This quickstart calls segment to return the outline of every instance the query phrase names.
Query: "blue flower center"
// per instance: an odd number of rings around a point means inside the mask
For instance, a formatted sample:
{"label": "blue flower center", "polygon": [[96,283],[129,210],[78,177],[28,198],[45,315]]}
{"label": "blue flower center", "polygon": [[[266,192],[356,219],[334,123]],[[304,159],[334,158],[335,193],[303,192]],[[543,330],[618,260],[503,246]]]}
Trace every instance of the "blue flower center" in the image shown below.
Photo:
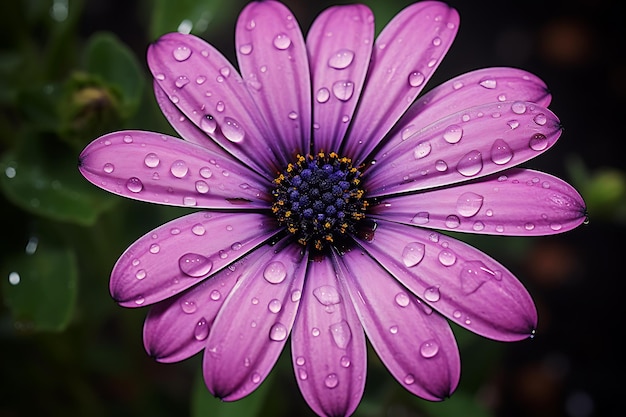
{"label": "blue flower center", "polygon": [[344,238],[347,234],[354,233],[359,222],[364,219],[368,203],[363,197],[364,191],[361,187],[361,172],[353,166],[349,158],[341,157],[334,152],[330,153],[320,152],[316,155],[298,156],[296,162],[290,164],[274,181],[275,187],[272,192],[274,199],[272,210],[281,225],[296,237],[298,242],[303,245],[310,245],[318,251]]}

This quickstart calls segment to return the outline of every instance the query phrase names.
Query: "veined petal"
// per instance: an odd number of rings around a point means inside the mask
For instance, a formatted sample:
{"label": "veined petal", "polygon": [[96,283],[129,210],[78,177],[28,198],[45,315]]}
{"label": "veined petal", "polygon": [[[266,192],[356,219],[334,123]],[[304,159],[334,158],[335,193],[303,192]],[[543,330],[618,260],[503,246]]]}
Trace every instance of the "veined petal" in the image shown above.
{"label": "veined petal", "polygon": [[361,246],[401,283],[433,308],[449,319],[475,333],[495,340],[506,341],[520,340],[531,336],[537,326],[537,313],[532,299],[522,284],[502,265],[477,249],[453,238],[425,229],[379,220],[373,236],[369,241],[360,240]]}
{"label": "veined petal", "polygon": [[311,109],[310,74],[305,43],[297,21],[287,7],[275,1],[250,2],[239,15],[236,31],[237,56],[243,78],[249,91],[270,128],[271,135],[264,138],[265,146],[270,146],[281,168],[287,166],[296,154],[305,154],[309,152],[310,141]]}
{"label": "veined petal", "polygon": [[376,163],[367,169],[368,196],[380,196],[429,188],[457,183],[495,173],[514,166],[533,158],[550,148],[561,135],[561,126],[557,117],[549,110],[532,102],[512,102],[490,103],[465,110],[446,117],[415,133],[384,153],[378,152],[374,157]]}
{"label": "veined petal", "polygon": [[340,278],[345,284],[368,337],[382,361],[401,385],[412,393],[428,400],[441,400],[450,396],[457,386],[460,376],[460,358],[458,348],[452,330],[444,317],[435,312],[400,285],[392,276],[365,253],[356,250],[345,253],[340,259]]}
{"label": "veined petal", "polygon": [[374,35],[374,18],[368,6],[356,5],[334,6],[325,10],[316,18],[307,35],[307,46],[309,53],[313,86],[313,121],[314,151],[338,151],[361,94],[371,55]]}
{"label": "veined petal", "polygon": [[136,131],[122,131],[105,135],[89,144],[80,155],[79,169],[85,178],[97,186],[113,193],[137,200],[177,206],[213,208],[266,208],[270,206],[271,197],[267,191],[269,182],[228,155],[216,152],[179,139],[152,132]]}
{"label": "veined petal", "polygon": [[382,199],[372,210],[375,217],[402,223],[460,232],[526,236],[537,235],[548,235],[568,231],[582,224],[586,218],[586,211],[583,199],[573,187],[560,179],[542,172],[514,168],[499,175],[440,189]]}
{"label": "veined petal", "polygon": [[419,94],[438,66],[451,45],[458,30],[459,17],[457,12],[446,4],[434,1],[422,1],[409,6],[396,15],[383,30],[376,40],[366,84],[361,101],[343,148],[342,153],[350,156],[357,164],[362,163],[388,132]]}
{"label": "veined petal", "polygon": [[147,56],[148,64],[157,83],[184,115],[226,150],[260,173],[273,177],[280,167],[274,165],[276,161],[268,140],[272,135],[239,74],[228,60],[212,46],[199,38],[179,33],[171,33],[163,36],[149,47]]}
{"label": "veined petal", "polygon": [[249,255],[241,259],[236,265],[237,271],[226,268],[188,290],[166,299],[152,306],[145,320],[143,332],[144,346],[149,355],[161,362],[177,362],[188,358],[197,353],[205,347],[207,338],[211,327],[216,316],[239,276],[238,271],[250,265],[251,260],[259,257],[259,251],[254,251]]}
{"label": "veined petal", "polygon": [[275,222],[265,215],[257,213],[224,213],[196,212],[174,220],[159,227],[140,238],[127,249],[117,262],[112,272],[110,283],[110,291],[113,298],[120,304],[127,307],[138,307],[151,304],[168,298],[196,284],[201,280],[213,275],[229,264],[244,256],[278,232]]}
{"label": "veined petal", "polygon": [[450,115],[469,108],[486,104],[508,101],[531,102],[547,108],[551,100],[551,96],[544,82],[536,76],[520,69],[503,67],[504,68],[489,68],[477,70],[464,74],[450,80],[431,90],[414,103],[398,122],[387,136],[386,140],[381,143],[381,147],[377,152],[381,154],[386,152],[421,129],[441,119],[443,115]]}
{"label": "veined petal", "polygon": [[320,416],[348,416],[355,410],[363,394],[366,370],[366,346],[363,330],[349,297],[337,279],[335,269],[330,259],[326,258],[319,261],[313,261],[309,263],[301,304],[292,333],[292,359],[297,381],[304,398],[312,409]]}
{"label": "veined petal", "polygon": [[254,259],[242,268],[238,264],[233,265],[234,273],[238,275],[236,287],[231,292],[215,320],[207,340],[203,363],[203,371],[205,382],[210,392],[225,401],[232,401],[242,398],[256,389],[269,373],[282,351],[292,327],[298,307],[306,269],[307,257],[300,245],[289,245],[283,241],[273,246],[268,245],[255,251]]}

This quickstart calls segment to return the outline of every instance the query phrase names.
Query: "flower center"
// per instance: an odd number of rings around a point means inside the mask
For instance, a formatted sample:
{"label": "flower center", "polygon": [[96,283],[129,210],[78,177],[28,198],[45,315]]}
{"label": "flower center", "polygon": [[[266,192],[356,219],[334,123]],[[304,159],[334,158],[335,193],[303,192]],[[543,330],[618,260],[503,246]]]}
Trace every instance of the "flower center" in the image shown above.
{"label": "flower center", "polygon": [[274,199],[272,210],[276,216],[280,225],[285,226],[288,231],[296,236],[299,243],[303,245],[312,244],[315,249],[320,250],[349,233],[354,233],[356,225],[364,218],[368,203],[363,197],[364,191],[360,186],[362,173],[352,165],[350,158],[340,157],[335,152],[329,153],[320,152],[316,155],[298,156],[296,163],[290,163],[287,167],[273,182],[276,186],[272,192]]}

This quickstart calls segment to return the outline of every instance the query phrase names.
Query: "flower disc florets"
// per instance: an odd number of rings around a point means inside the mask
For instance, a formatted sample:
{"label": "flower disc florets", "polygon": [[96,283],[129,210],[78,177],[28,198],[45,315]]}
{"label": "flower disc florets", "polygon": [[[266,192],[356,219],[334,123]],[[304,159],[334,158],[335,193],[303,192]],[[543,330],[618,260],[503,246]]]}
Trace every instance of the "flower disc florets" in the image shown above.
{"label": "flower disc florets", "polygon": [[319,152],[314,156],[310,155],[304,156],[298,155],[296,163],[290,163],[287,167],[274,181],[276,186],[272,192],[274,199],[272,209],[280,224],[297,237],[297,241],[303,245],[311,244],[315,249],[320,250],[349,233],[355,232],[357,223],[364,218],[368,203],[363,197],[364,191],[361,187],[361,172],[352,165],[351,159],[340,156],[333,152],[329,153]]}

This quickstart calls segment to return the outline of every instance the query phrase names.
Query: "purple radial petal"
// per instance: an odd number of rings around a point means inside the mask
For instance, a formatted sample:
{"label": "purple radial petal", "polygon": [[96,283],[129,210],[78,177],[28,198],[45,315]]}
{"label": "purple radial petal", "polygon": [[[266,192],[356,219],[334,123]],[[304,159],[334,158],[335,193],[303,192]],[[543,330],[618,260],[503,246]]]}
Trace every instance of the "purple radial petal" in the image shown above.
{"label": "purple radial petal", "polygon": [[522,284],[502,265],[477,249],[453,238],[425,229],[379,220],[373,236],[369,241],[360,241],[361,246],[401,283],[428,304],[449,319],[475,333],[493,339],[503,341],[521,340],[532,335],[537,323],[537,313],[532,299]]}
{"label": "purple radial petal", "polygon": [[243,78],[249,91],[269,126],[271,135],[264,138],[264,146],[271,146],[278,163],[283,167],[293,160],[294,155],[308,153],[310,143],[311,107],[310,76],[305,43],[297,21],[287,7],[276,1],[250,2],[239,15],[236,31],[237,56]]}
{"label": "purple radial petal", "polygon": [[380,148],[379,153],[384,153],[421,129],[437,121],[444,115],[450,115],[469,108],[486,104],[508,101],[518,101],[531,102],[547,108],[551,100],[551,96],[544,82],[534,75],[520,69],[503,67],[505,68],[486,68],[467,73],[450,80],[431,90],[414,103],[393,128]]}
{"label": "purple radial petal", "polygon": [[364,333],[349,296],[338,281],[335,269],[329,258],[309,263],[301,304],[292,333],[292,359],[297,382],[304,397],[311,408],[320,416],[348,416],[355,410],[363,394],[366,371],[366,347]]}
{"label": "purple radial petal", "polygon": [[422,90],[445,55],[453,41],[458,29],[459,17],[457,12],[444,3],[429,1],[422,1],[409,6],[396,15],[383,30],[376,40],[366,84],[362,96],[361,101],[342,151],[345,155],[350,155],[357,164],[362,162],[392,127]]}
{"label": "purple radial petal", "polygon": [[235,264],[233,273],[238,275],[236,286],[228,297],[214,322],[207,340],[203,364],[203,370],[205,382],[210,392],[225,401],[231,401],[239,399],[254,391],[269,373],[283,349],[294,321],[300,300],[307,263],[307,256],[299,245],[284,246],[285,242],[280,242],[275,246],[267,246],[256,251],[261,253],[243,269]]}
{"label": "purple radial petal", "polygon": [[218,153],[182,140],[152,132],[136,131],[123,131],[105,135],[88,145],[80,155],[80,170],[84,177],[97,186],[113,193],[134,199],[168,205],[194,207],[217,208],[266,208],[270,206],[271,197],[266,190],[271,183],[222,152]]}
{"label": "purple radial petal", "polygon": [[491,103],[471,108],[446,117],[415,133],[386,152],[379,152],[374,156],[375,164],[367,171],[367,187],[369,196],[380,196],[452,184],[499,172],[533,158],[550,148],[562,133],[558,118],[549,110],[532,102],[513,102]]}
{"label": "purple radial petal", "polygon": [[461,232],[527,236],[548,235],[568,231],[580,225],[586,218],[586,211],[583,199],[573,187],[556,177],[541,172],[514,168],[505,172],[501,175],[489,177],[455,186],[382,199],[373,209],[374,216],[380,218],[397,222],[431,228]]}
{"label": "purple radial petal", "polygon": [[[161,362],[177,362],[190,357],[204,348],[210,329],[217,314],[234,285],[239,275],[227,267],[198,285],[154,305],[150,310],[145,320],[143,332],[144,346],[149,355]],[[236,264],[239,269],[247,267],[253,258],[258,258],[258,251],[253,251],[249,256],[242,259]]]}
{"label": "purple radial petal", "polygon": [[184,115],[227,151],[259,172],[272,177],[280,167],[275,166],[275,157],[271,148],[272,141],[267,141],[272,135],[239,74],[228,60],[211,45],[194,36],[177,33],[170,33],[162,37],[149,47],[147,56],[148,64],[157,83],[169,98],[180,110]]}
{"label": "purple radial petal", "polygon": [[398,283],[395,279],[369,256],[360,251],[351,251],[342,256],[340,277],[344,281],[368,337],[382,361],[402,386],[417,396],[430,400],[441,400],[450,396],[457,386],[460,376],[460,359],[457,345],[451,329],[444,317],[435,312]]}
{"label": "purple radial petal", "polygon": [[159,227],[140,238],[127,249],[117,262],[112,272],[110,283],[110,291],[113,298],[120,304],[127,307],[138,307],[155,303],[172,296],[198,283],[245,255],[279,231],[273,220],[262,214],[256,213],[221,213],[197,212],[174,220]]}
{"label": "purple radial petal", "polygon": [[371,56],[374,33],[374,19],[370,9],[363,5],[333,6],[322,12],[315,20],[307,36],[307,44],[311,64],[313,88],[313,119],[314,150],[338,151],[353,114],[361,92]]}

